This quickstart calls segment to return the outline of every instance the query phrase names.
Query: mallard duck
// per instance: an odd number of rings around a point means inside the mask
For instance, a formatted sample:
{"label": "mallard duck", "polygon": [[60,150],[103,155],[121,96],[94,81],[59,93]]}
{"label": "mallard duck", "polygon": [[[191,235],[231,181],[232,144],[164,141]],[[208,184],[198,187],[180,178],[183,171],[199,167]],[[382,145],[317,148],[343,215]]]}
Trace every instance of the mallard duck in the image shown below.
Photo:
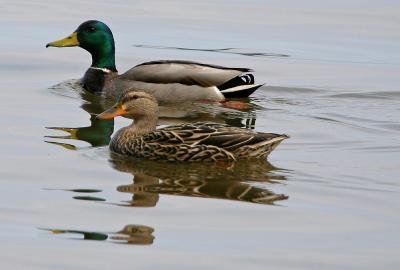
{"label": "mallard duck", "polygon": [[158,107],[157,100],[150,94],[143,92],[130,91],[122,95],[119,100],[114,106],[97,116],[99,119],[111,119],[117,116],[124,115],[135,120],[132,124],[119,130],[113,137],[111,141],[110,148],[113,152],[138,158],[153,159],[173,161],[214,161],[221,160],[234,161],[239,159],[258,158],[266,158],[271,151],[283,140],[289,136],[279,134],[255,132],[246,129],[234,127],[225,124],[201,122],[169,126],[160,129],[156,129],[158,117]]}
{"label": "mallard duck", "polygon": [[247,68],[232,68],[215,65],[179,60],[164,60],[142,63],[119,75],[115,64],[115,48],[113,35],[109,27],[101,21],[90,20],[83,23],[69,37],[46,44],[46,47],[69,47],[78,46],[88,51],[92,57],[92,64],[86,72],[81,81],[83,87],[88,91],[117,99],[123,93],[129,90],[143,91],[154,95],[158,101],[170,102],[192,100],[205,100],[222,101],[227,97],[247,97],[262,85],[254,83],[254,76],[250,74],[251,70]]}

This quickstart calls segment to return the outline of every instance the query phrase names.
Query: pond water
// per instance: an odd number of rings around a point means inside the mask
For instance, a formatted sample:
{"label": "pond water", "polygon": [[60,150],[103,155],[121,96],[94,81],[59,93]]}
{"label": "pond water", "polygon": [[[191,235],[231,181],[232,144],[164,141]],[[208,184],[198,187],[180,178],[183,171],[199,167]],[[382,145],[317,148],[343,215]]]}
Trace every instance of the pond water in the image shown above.
{"label": "pond water", "polygon": [[[399,169],[400,161],[400,78],[400,4],[396,1],[263,1],[259,0],[247,1],[65,1],[57,3],[44,1],[2,1],[0,57],[1,143],[0,263],[2,269],[236,269],[397,269],[400,265]],[[119,118],[114,121],[99,121],[92,117],[110,104],[81,90],[77,82],[90,63],[90,56],[80,48],[45,49],[46,43],[70,34],[82,21],[96,19],[106,22],[113,31],[116,42],[117,67],[121,72],[141,62],[160,59],[183,59],[223,65],[254,68],[257,82],[266,83],[247,100],[248,108],[237,110],[206,103],[176,105],[165,108],[168,116],[160,119],[160,125],[197,120],[217,121],[266,132],[285,133],[291,135],[269,157],[267,162],[241,162],[229,167],[212,164],[181,164],[129,160],[111,155],[107,147],[111,134],[128,123],[129,119]]]}

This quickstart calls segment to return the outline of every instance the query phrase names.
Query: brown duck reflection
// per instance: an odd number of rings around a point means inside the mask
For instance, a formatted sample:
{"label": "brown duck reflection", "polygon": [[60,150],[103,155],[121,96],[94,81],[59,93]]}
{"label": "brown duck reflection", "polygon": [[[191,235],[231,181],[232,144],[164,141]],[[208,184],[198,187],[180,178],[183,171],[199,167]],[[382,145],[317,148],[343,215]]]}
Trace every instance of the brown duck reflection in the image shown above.
{"label": "brown duck reflection", "polygon": [[130,244],[139,245],[152,245],[155,238],[153,235],[154,229],[151,227],[143,225],[126,225],[122,230],[115,232],[110,233],[78,230],[56,229],[43,228],[42,230],[48,231],[54,234],[80,235],[81,235],[84,241],[85,240],[104,241],[108,240],[114,243]]}
{"label": "brown duck reflection", "polygon": [[[114,120],[101,120],[96,118],[96,115],[113,105],[114,101],[110,99],[105,99],[99,96],[86,91],[80,86],[78,80],[70,80],[54,86],[50,88],[54,93],[64,96],[68,94],[74,98],[81,99],[82,103],[81,108],[90,115],[90,125],[82,127],[47,127],[47,129],[66,132],[66,135],[53,135],[45,136],[47,143],[55,144],[70,150],[76,150],[78,147],[73,143],[63,143],[56,140],[77,140],[89,143],[93,147],[108,145],[110,141],[111,136],[114,131]],[[160,112],[159,125],[169,125],[197,121],[207,121],[225,123],[233,126],[249,128],[254,128],[256,119],[255,110],[260,109],[247,98],[229,100],[226,104],[232,104],[227,107],[218,103],[196,102],[188,102],[173,104],[160,104]],[[240,109],[231,109],[232,105],[239,104]]]}
{"label": "brown duck reflection", "polygon": [[279,170],[266,161],[260,160],[255,160],[239,162],[231,164],[217,163],[191,163],[187,164],[142,160],[134,160],[112,154],[111,162],[114,168],[120,171],[133,174],[133,183],[125,185],[121,185],[116,188],[119,192],[133,194],[132,199],[124,203],[116,204],[122,206],[153,207],[157,204],[160,194],[232,200],[262,204],[272,204],[276,201],[281,200],[285,200],[289,197],[284,194],[277,194],[265,187],[265,185],[280,182],[285,180],[285,176],[277,174]]}
{"label": "brown duck reflection", "polygon": [[143,225],[127,225],[120,231],[115,233],[110,236],[110,239],[114,241],[114,242],[132,244],[137,244],[148,245],[152,244],[155,238],[153,235],[154,229],[151,227]]}

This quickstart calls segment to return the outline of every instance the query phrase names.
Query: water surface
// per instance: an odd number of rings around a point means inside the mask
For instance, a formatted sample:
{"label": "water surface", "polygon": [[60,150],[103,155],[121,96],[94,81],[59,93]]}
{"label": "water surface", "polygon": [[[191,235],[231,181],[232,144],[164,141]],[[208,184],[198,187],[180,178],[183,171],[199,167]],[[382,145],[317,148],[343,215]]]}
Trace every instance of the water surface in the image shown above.
{"label": "water surface", "polygon": [[[266,269],[397,269],[400,264],[397,254],[400,247],[399,191],[400,111],[399,73],[400,5],[395,1],[267,1],[116,1],[112,2],[66,1],[56,3],[44,1],[6,1],[2,4],[0,58],[1,116],[0,151],[2,194],[0,201],[0,265],[5,269],[133,269]],[[122,117],[113,121],[99,121],[92,116],[111,104],[81,90],[76,82],[90,63],[89,55],[79,48],[45,49],[45,43],[69,35],[82,21],[95,18],[109,23],[116,40],[118,70],[123,71],[140,62],[161,59],[185,59],[224,65],[249,67],[255,69],[257,81],[267,83],[248,99],[240,100],[249,106],[240,111],[211,104],[195,103],[166,107],[160,125],[197,120],[216,121],[266,132],[286,133],[292,136],[276,149],[266,162],[244,162],[233,166],[198,164],[185,166],[160,162],[134,161],[110,155],[107,147],[111,134],[131,121]]]}

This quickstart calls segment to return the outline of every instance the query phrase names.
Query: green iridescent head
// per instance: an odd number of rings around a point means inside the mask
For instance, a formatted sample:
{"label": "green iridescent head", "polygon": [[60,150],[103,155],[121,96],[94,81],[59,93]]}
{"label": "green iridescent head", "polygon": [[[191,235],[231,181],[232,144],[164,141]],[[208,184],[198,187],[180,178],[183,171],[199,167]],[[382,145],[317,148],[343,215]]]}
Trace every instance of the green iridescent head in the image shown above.
{"label": "green iridescent head", "polygon": [[113,34],[107,25],[99,21],[94,20],[90,20],[81,24],[77,29],[77,30],[67,37],[63,39],[46,44],[46,47],[69,47],[78,46],[88,51],[92,56],[92,67],[105,68],[109,69],[113,71],[117,71],[115,65],[115,48]]}

